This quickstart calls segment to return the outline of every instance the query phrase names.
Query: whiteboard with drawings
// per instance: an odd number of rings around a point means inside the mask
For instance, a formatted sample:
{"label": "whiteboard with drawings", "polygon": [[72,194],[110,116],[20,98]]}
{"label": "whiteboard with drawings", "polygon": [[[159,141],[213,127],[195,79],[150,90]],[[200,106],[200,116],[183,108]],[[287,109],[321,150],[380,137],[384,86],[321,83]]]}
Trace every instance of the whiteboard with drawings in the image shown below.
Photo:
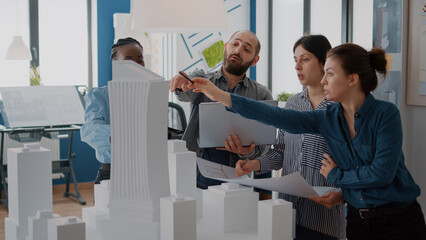
{"label": "whiteboard with drawings", "polygon": [[4,121],[4,125],[9,128],[30,127],[57,126],[63,126],[75,124],[78,125],[84,123],[84,107],[79,93],[76,86],[29,86],[27,87],[4,87],[0,88],[0,104],[1,114]]}

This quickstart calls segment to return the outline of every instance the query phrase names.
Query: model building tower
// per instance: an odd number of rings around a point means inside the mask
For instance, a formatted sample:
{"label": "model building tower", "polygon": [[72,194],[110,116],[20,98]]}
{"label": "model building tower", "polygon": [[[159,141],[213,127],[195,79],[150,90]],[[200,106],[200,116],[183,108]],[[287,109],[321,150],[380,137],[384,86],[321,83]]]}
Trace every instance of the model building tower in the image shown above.
{"label": "model building tower", "polygon": [[101,220],[100,229],[104,240],[129,239],[160,239],[159,214],[160,197],[170,196],[167,159],[167,122],[168,100],[168,83],[164,79],[132,61],[113,61],[113,80],[108,83],[111,123],[111,174],[109,198],[109,215],[105,220]]}
{"label": "model building tower", "polygon": [[51,167],[53,156],[50,150],[40,147],[40,143],[26,143],[23,148],[8,148],[8,162],[9,208],[9,217],[5,219],[5,240],[24,240],[28,232],[28,217],[36,215],[37,211],[41,209],[46,210],[52,210],[52,192]]}

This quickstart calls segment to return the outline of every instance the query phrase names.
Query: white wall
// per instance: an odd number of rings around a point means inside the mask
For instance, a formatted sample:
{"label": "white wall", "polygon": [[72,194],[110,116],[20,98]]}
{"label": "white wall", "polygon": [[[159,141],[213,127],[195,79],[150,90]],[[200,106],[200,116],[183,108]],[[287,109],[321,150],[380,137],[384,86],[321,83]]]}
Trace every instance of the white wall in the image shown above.
{"label": "white wall", "polygon": [[[408,61],[404,69],[405,69],[407,78],[402,85],[401,110],[401,114],[403,123],[404,143],[404,152],[406,159],[406,164],[415,181],[421,189],[421,194],[417,200],[421,204],[423,212],[426,213],[426,129],[425,125],[426,121],[426,107],[407,105],[407,82],[418,81],[418,75],[414,74],[416,71],[414,65],[418,64],[418,60],[414,59],[418,53],[418,49],[416,39],[412,37],[418,36],[412,29],[419,25],[418,19],[412,12],[417,14],[423,0],[414,0],[410,1],[404,1],[403,7],[410,7],[408,17],[404,18],[404,34],[407,38],[408,48]],[[426,101],[422,104],[426,106]]]}
{"label": "white wall", "polygon": [[426,213],[426,129],[425,125],[426,121],[426,107],[412,106],[407,106],[406,117],[406,130],[404,134],[407,145],[406,152],[406,159],[407,165],[413,177],[416,182],[421,188],[422,192],[419,198],[417,199],[421,205],[424,213]]}

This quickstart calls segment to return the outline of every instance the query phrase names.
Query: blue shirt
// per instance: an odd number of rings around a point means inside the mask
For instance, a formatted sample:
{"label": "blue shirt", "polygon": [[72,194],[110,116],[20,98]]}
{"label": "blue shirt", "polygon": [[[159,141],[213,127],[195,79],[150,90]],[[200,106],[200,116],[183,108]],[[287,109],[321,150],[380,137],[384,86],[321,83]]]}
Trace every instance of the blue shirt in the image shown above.
{"label": "blue shirt", "polygon": [[326,110],[310,111],[302,112],[275,107],[231,94],[232,106],[231,110],[236,112],[247,118],[253,119],[282,129],[293,134],[310,133],[320,133],[326,142],[330,155],[338,166],[329,173],[327,180],[331,183],[341,187],[346,201],[356,208],[372,208],[392,202],[408,202],[417,198],[420,194],[420,190],[405,166],[402,148],[402,127],[399,110],[393,104],[375,99],[370,93],[358,111],[354,115],[355,121],[354,125],[356,133],[355,137],[351,141],[348,125],[343,113],[343,109],[340,103],[335,103],[328,106]]}
{"label": "blue shirt", "polygon": [[109,101],[108,94],[108,86],[104,86],[99,88],[94,88],[88,93],[84,97],[86,105],[85,114],[85,124],[81,128],[81,140],[89,144],[96,152],[96,157],[99,162],[104,163],[111,163],[111,149],[110,138],[111,134],[110,127]]}

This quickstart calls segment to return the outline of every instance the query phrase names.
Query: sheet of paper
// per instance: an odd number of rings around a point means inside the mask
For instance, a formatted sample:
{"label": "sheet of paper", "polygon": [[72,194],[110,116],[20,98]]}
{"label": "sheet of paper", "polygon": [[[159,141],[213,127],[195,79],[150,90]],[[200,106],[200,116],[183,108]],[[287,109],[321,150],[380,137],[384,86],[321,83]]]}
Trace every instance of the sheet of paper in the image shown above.
{"label": "sheet of paper", "polygon": [[312,187],[318,194],[320,196],[327,194],[328,192],[339,191],[341,190],[338,189],[333,187],[321,186],[312,186]]}
{"label": "sheet of paper", "polygon": [[275,178],[257,179],[250,179],[246,176],[240,177],[235,176],[236,170],[230,167],[208,161],[201,158],[197,158],[197,165],[202,175],[206,177],[223,181],[238,183],[242,185],[254,187],[271,191],[275,191],[291,195],[307,198],[311,196],[320,196],[331,191],[339,191],[335,188],[318,186],[314,187],[310,186],[306,180],[297,172],[284,176]]}

